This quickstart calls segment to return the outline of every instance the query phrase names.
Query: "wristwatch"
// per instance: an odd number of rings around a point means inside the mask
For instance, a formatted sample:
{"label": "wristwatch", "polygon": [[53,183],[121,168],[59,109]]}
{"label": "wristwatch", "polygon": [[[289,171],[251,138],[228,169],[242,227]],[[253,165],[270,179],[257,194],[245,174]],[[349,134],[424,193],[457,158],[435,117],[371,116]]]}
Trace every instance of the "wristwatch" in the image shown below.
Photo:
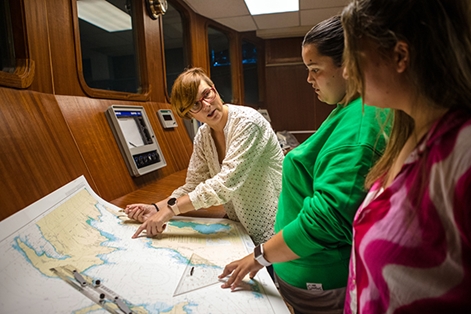
{"label": "wristwatch", "polygon": [[175,198],[170,198],[167,203],[168,207],[173,211],[175,215],[179,215],[181,213],[177,204],[177,199]]}
{"label": "wristwatch", "polygon": [[273,264],[271,263],[264,258],[263,253],[264,255],[263,244],[258,244],[254,249],[254,259],[263,266],[269,266]]}

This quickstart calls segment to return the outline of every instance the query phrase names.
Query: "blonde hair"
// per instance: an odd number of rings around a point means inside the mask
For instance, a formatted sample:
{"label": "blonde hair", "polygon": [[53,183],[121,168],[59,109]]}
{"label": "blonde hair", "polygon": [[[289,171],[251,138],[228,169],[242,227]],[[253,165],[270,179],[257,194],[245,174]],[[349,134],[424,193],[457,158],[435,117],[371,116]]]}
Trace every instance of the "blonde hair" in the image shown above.
{"label": "blonde hair", "polygon": [[171,104],[175,112],[182,118],[191,119],[191,115],[190,110],[193,106],[198,95],[199,88],[201,81],[205,81],[210,87],[214,85],[210,78],[206,74],[203,69],[196,67],[194,68],[187,69],[177,77],[172,88],[171,97]]}

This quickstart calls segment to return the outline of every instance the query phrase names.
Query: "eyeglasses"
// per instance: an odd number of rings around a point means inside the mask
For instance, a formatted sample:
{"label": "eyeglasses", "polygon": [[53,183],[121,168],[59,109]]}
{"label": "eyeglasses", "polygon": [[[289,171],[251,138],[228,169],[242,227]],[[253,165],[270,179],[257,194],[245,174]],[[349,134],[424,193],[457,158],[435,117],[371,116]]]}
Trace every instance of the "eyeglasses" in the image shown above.
{"label": "eyeglasses", "polygon": [[200,112],[203,107],[203,101],[208,102],[206,103],[212,102],[215,98],[217,93],[213,86],[203,91],[201,99],[195,102],[190,110],[190,112],[194,114]]}

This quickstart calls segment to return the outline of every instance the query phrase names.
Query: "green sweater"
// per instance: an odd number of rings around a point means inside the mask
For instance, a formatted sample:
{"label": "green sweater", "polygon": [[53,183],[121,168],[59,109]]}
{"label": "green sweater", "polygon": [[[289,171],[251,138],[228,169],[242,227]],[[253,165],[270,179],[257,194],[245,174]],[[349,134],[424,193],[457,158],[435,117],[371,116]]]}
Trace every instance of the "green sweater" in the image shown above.
{"label": "green sweater", "polygon": [[317,132],[296,148],[287,154],[283,162],[282,177],[282,190],[280,195],[275,225],[275,232],[283,231],[283,238],[290,249],[301,258],[289,262],[273,264],[276,273],[285,283],[307,290],[307,283],[320,284],[324,290],[346,287],[352,239],[352,223],[355,213],[365,196],[364,181],[366,175],[385,147],[384,138],[381,134],[379,115],[380,110],[370,106],[362,106],[361,99],[356,99],[346,106],[338,105],[320,127]]}

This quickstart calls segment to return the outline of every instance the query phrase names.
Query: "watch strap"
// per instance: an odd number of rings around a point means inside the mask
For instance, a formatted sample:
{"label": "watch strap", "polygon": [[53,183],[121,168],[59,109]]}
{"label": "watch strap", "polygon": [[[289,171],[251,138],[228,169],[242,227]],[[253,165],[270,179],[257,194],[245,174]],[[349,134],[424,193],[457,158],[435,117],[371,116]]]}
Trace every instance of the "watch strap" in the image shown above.
{"label": "watch strap", "polygon": [[176,198],[172,198],[168,200],[167,204],[169,208],[173,211],[175,215],[179,215],[181,213],[178,206]]}
{"label": "watch strap", "polygon": [[265,259],[264,254],[263,244],[259,244],[254,250],[254,256],[255,260],[263,266],[267,267],[273,265],[269,261]]}

